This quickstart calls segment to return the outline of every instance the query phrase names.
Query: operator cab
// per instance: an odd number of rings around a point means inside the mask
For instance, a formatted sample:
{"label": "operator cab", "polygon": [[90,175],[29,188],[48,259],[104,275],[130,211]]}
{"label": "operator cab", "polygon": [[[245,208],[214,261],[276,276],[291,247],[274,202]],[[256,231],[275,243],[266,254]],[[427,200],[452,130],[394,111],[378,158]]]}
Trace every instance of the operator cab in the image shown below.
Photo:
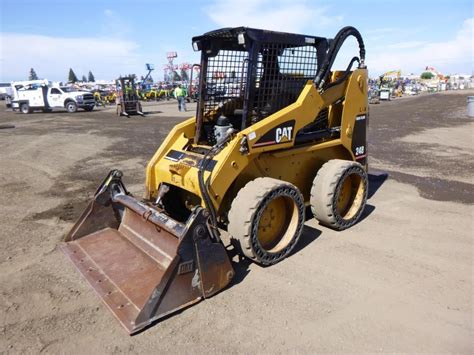
{"label": "operator cab", "polygon": [[327,53],[329,42],[326,38],[270,31],[243,27],[219,29],[193,38],[193,49],[201,52],[201,70],[199,80],[199,95],[195,141],[196,144],[214,145],[225,139],[227,134],[244,129],[296,101],[307,81],[314,79]]}

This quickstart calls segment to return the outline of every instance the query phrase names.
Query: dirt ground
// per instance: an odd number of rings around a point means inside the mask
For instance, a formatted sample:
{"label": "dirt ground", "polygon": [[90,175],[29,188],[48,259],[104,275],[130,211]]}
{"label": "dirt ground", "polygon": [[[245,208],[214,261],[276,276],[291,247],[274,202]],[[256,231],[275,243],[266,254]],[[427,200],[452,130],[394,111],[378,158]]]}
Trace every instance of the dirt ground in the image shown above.
{"label": "dirt ground", "polygon": [[16,128],[0,130],[0,353],[216,353],[410,352],[473,353],[473,220],[474,122],[466,116],[466,97],[474,93],[463,91],[401,99],[370,106],[370,196],[363,220],[351,229],[337,233],[309,219],[302,238],[293,255],[277,265],[265,268],[243,261],[235,263],[236,278],[227,290],[153,326],[136,336],[128,336],[63,254],[56,248],[94,192],[97,185],[112,167],[124,170],[126,184],[134,194],[141,197],[146,164],[172,126],[192,113],[178,114],[175,103],[146,105],[147,118],[117,118],[111,108],[73,114],[59,112],[24,115],[0,109],[0,124],[13,124]]}

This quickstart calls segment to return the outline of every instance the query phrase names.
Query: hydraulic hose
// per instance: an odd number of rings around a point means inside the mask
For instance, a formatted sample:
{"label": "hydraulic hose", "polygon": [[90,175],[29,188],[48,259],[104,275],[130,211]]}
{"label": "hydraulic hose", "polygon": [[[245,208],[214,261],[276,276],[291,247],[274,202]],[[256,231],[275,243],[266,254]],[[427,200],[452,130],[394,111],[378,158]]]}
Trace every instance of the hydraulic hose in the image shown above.
{"label": "hydraulic hose", "polygon": [[209,164],[213,160],[214,156],[218,154],[226,144],[232,137],[232,132],[221,142],[215,145],[205,154],[198,167],[198,180],[201,194],[208,209],[210,213],[211,232],[215,240],[220,240],[219,234],[220,233],[216,232],[218,227],[217,220],[217,212],[212,201],[209,191],[212,172],[211,170],[208,177],[205,182],[204,173]]}
{"label": "hydraulic hose", "polygon": [[[321,90],[324,89],[324,85],[330,73],[333,64],[341,47],[345,41],[349,36],[354,36],[358,42],[359,48],[359,68],[365,68],[365,46],[361,35],[358,30],[351,26],[347,26],[340,30],[332,41],[327,53],[326,57],[323,63],[317,73],[315,77],[314,82],[317,88]],[[349,67],[353,65],[354,59],[353,58]]]}
{"label": "hydraulic hose", "polygon": [[358,62],[360,66],[360,61],[358,57],[353,57],[350,62],[343,75],[341,75],[338,79],[333,82],[332,82],[327,85],[326,85],[324,89],[326,90],[333,86],[337,85],[346,80],[350,74],[350,71],[352,67],[355,62]]}
{"label": "hydraulic hose", "polygon": [[213,151],[212,147],[211,150],[205,154],[198,168],[198,180],[201,194],[208,209],[210,213],[211,232],[216,240],[220,239],[215,232],[214,228],[218,229],[217,228],[217,214],[210,196],[209,191],[208,185],[204,180],[204,173],[208,165],[212,160],[215,154],[217,154]]}
{"label": "hydraulic hose", "polygon": [[215,155],[217,155],[227,142],[230,138],[230,134],[224,141],[214,146],[205,154],[198,167],[198,180],[201,194],[208,209],[210,213],[211,232],[216,240],[220,240],[218,232],[216,234],[217,228],[217,212],[212,201],[209,191],[210,187],[210,182],[212,174],[212,170],[205,182],[204,177],[204,173],[210,162],[211,162]]}

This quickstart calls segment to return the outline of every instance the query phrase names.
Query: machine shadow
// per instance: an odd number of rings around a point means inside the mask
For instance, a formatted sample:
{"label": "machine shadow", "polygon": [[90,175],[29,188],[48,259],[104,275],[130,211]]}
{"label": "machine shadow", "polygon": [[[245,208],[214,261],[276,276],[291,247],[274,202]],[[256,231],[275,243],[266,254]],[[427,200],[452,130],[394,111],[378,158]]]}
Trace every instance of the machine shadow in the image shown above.
{"label": "machine shadow", "polygon": [[[249,266],[254,263],[250,259],[243,257],[238,253],[236,249],[232,247],[228,252],[235,272],[233,279],[228,288],[230,288],[238,284],[243,281],[250,271]],[[306,225],[304,225],[302,233],[300,239],[293,250],[288,257],[290,257],[300,251],[306,247],[318,238],[322,233],[320,230]],[[270,266],[262,266],[260,267],[272,267]]]}
{"label": "machine shadow", "polygon": [[301,251],[302,250],[321,236],[322,232],[322,231],[313,227],[306,225],[305,225],[303,229],[303,231],[297,244],[289,256],[290,257],[295,254]]}
{"label": "machine shadow", "polygon": [[231,282],[227,288],[231,288],[236,285],[243,281],[250,271],[248,267],[252,264],[251,260],[240,255],[239,255],[235,249],[229,252],[231,258],[231,262],[234,269],[235,274]]}
{"label": "machine shadow", "polygon": [[366,219],[369,215],[371,215],[376,208],[376,207],[370,204],[366,204],[365,208],[361,215],[359,220],[356,224],[360,223]]}
{"label": "machine shadow", "polygon": [[373,173],[369,173],[368,176],[369,184],[368,195],[368,199],[371,199],[373,196],[385,182],[389,176],[388,173],[384,172],[377,172]]}

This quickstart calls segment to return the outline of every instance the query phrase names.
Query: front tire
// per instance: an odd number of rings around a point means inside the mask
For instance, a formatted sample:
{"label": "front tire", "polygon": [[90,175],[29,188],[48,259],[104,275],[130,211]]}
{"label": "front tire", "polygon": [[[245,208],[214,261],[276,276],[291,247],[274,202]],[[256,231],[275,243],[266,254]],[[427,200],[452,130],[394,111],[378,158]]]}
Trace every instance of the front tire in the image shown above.
{"label": "front tire", "polygon": [[20,111],[24,114],[28,114],[32,112],[31,108],[30,108],[28,103],[22,103],[20,106]]}
{"label": "front tire", "polygon": [[267,177],[262,177],[249,182],[240,190],[232,204],[229,214],[228,232],[232,237],[234,243],[243,255],[261,265],[270,265],[275,264],[289,255],[297,243],[303,230],[305,207],[303,197],[297,188],[290,183]]}
{"label": "front tire", "polygon": [[75,113],[77,111],[77,107],[76,103],[72,101],[68,101],[66,104],[66,108],[67,112],[71,113]]}
{"label": "front tire", "polygon": [[357,223],[366,205],[368,190],[368,178],[365,169],[358,162],[335,159],[325,163],[318,172],[313,182],[310,200],[312,211],[316,219],[322,224],[328,227],[338,230],[343,230],[348,228]]}

